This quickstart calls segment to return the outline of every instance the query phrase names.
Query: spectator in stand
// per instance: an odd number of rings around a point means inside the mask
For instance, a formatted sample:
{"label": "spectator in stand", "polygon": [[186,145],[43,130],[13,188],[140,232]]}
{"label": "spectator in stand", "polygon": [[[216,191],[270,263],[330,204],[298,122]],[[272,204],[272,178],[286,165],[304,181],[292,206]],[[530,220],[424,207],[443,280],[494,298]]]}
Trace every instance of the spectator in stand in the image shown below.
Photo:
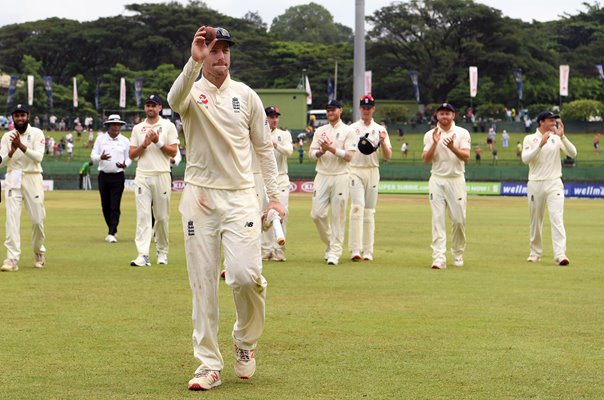
{"label": "spectator in stand", "polygon": [[507,130],[504,129],[502,132],[502,145],[504,148],[508,148],[509,144],[509,139],[510,137],[507,131]]}

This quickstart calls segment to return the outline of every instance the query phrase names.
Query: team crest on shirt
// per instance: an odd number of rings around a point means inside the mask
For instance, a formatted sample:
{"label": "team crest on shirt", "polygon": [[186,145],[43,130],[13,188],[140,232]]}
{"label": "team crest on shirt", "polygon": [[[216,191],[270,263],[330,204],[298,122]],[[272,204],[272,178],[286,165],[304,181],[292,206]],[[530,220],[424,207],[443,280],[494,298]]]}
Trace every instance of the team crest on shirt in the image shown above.
{"label": "team crest on shirt", "polygon": [[239,113],[241,107],[239,99],[237,97],[233,97],[232,100],[232,104],[233,110],[235,113]]}

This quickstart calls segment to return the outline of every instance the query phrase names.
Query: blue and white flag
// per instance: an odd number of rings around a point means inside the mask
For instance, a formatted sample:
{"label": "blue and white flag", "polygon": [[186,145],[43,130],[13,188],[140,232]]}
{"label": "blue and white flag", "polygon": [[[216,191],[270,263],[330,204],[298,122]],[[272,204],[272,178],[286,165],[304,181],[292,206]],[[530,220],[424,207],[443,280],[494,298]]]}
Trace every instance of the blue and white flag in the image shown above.
{"label": "blue and white flag", "polygon": [[596,64],[596,69],[597,69],[599,77],[600,77],[603,88],[604,86],[604,71],[603,66],[602,64],[598,64],[597,66]]}
{"label": "blue and white flag", "polygon": [[516,83],[517,89],[518,100],[523,100],[523,90],[522,73],[522,69],[520,68],[515,68],[512,70],[514,77],[514,79]]}
{"label": "blue and white flag", "polygon": [[44,87],[48,98],[49,108],[53,109],[53,103],[52,82],[52,77],[50,76],[45,76],[43,77]]}
{"label": "blue and white flag", "polygon": [[409,75],[413,86],[414,91],[414,95],[417,102],[420,103],[420,96],[418,80],[418,72],[416,71],[409,71]]}
{"label": "blue and white flag", "polygon": [[142,91],[143,85],[143,78],[136,78],[134,81],[135,96],[136,100],[137,107],[141,106]]}
{"label": "blue and white flag", "polygon": [[334,88],[330,77],[328,77],[327,82],[327,88],[328,102],[329,102],[334,99]]}
{"label": "blue and white flag", "polygon": [[18,76],[11,76],[8,90],[7,99],[7,104],[10,104],[16,91],[16,87],[18,79]]}

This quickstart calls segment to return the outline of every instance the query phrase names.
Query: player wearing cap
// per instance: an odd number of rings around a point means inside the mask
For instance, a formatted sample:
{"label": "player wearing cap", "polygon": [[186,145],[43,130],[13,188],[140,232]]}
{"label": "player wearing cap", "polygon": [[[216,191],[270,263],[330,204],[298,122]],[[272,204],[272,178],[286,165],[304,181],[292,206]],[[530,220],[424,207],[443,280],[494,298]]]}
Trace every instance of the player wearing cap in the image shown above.
{"label": "player wearing cap", "polygon": [[6,232],[6,239],[4,243],[7,249],[7,256],[0,270],[10,272],[15,272],[19,270],[18,263],[21,255],[20,224],[21,211],[24,204],[32,226],[32,245],[34,253],[34,268],[44,268],[46,250],[44,246],[45,233],[44,228],[45,211],[44,204],[44,194],[41,163],[43,158],[45,147],[45,137],[43,132],[39,129],[29,125],[30,114],[27,105],[19,104],[11,111],[15,129],[10,130],[3,135],[0,144],[0,167],[7,167],[5,182]]}
{"label": "player wearing cap", "polygon": [[[256,347],[265,325],[265,304],[267,283],[262,274],[261,251],[260,247],[261,215],[256,196],[252,171],[252,149],[258,159],[269,199],[267,210],[274,210],[284,217],[284,210],[279,201],[279,191],[277,185],[277,169],[263,105],[257,94],[245,84],[231,80],[229,70],[233,42],[227,29],[201,26],[195,33],[191,47],[191,57],[170,90],[168,100],[173,109],[182,116],[187,147],[186,183],[179,207],[182,217],[188,273],[193,297],[193,345],[195,357],[201,362],[188,386],[190,390],[208,390],[221,384],[220,375],[224,362],[218,345],[219,315],[219,300],[218,296],[221,252],[223,246],[226,270],[225,281],[232,288],[236,311],[236,321],[232,332],[235,354],[235,374],[242,379],[251,378],[256,369]],[[196,81],[201,71],[203,77]]]}
{"label": "player wearing cap", "polygon": [[561,166],[560,151],[573,158],[578,154],[576,148],[564,134],[564,125],[557,115],[548,111],[544,111],[538,114],[537,121],[538,126],[535,133],[525,137],[523,142],[522,161],[529,166],[529,171],[527,193],[530,216],[530,254],[526,261],[537,262],[541,260],[543,247],[542,242],[542,231],[545,205],[547,205],[551,225],[554,259],[557,264],[563,266],[570,263],[566,253],[566,235],[563,220],[564,196],[564,187],[561,179],[562,173]]}
{"label": "player wearing cap", "polygon": [[[277,107],[269,106],[265,110],[271,135],[272,144],[274,148],[274,154],[277,164],[278,173],[277,178],[277,185],[279,189],[279,199],[286,211],[286,216],[282,223],[283,230],[286,231],[287,215],[290,186],[287,158],[293,154],[293,146],[291,132],[279,129],[279,123],[280,111]],[[264,241],[270,245],[269,250],[271,254],[271,260],[276,261],[286,261],[284,246],[278,245],[272,229],[268,229],[263,233]]]}
{"label": "player wearing cap", "polygon": [[373,255],[375,224],[375,213],[377,204],[379,180],[380,180],[378,150],[382,153],[384,160],[389,161],[392,155],[392,148],[386,128],[373,120],[373,115],[375,111],[375,100],[371,95],[361,97],[360,106],[361,119],[351,125],[359,141],[358,148],[350,162],[350,193],[351,203],[349,229],[349,248],[352,260],[358,262],[361,258],[361,250],[363,259],[369,261],[373,260]]}
{"label": "player wearing cap", "polygon": [[[341,121],[342,105],[336,100],[332,100],[326,105],[327,117],[329,123],[318,128],[315,133],[309,150],[310,158],[317,161],[311,212],[311,216],[317,228],[320,238],[327,246],[324,257],[328,265],[337,265],[342,254],[343,248],[346,213],[346,207],[349,191],[349,163],[356,150],[356,137],[353,129]],[[328,215],[331,206],[331,221]]]}
{"label": "player wearing cap", "polygon": [[[130,140],[129,155],[131,160],[138,159],[134,183],[137,218],[135,241],[138,254],[137,258],[131,261],[130,266],[150,266],[149,252],[151,240],[154,234],[156,239],[157,264],[168,264],[169,226],[169,214],[171,190],[170,158],[176,156],[178,143],[178,135],[175,125],[168,120],[161,117],[162,103],[161,98],[155,94],[151,94],[145,102],[144,108],[146,119],[133,127]],[[152,211],[155,218],[155,226],[152,225]]]}
{"label": "player wearing cap", "polygon": [[129,140],[120,133],[121,127],[126,123],[121,120],[119,115],[111,114],[104,123],[107,128],[107,132],[98,136],[91,152],[91,160],[98,165],[99,174],[98,177],[98,184],[101,200],[103,215],[108,228],[108,234],[104,240],[109,243],[117,243],[117,230],[121,213],[121,201],[124,189],[125,179],[124,170],[130,165],[131,161],[128,156],[129,144]]}
{"label": "player wearing cap", "polygon": [[425,133],[424,140],[423,159],[424,163],[432,163],[431,174],[429,182],[429,197],[432,213],[432,269],[446,269],[446,213],[448,209],[452,224],[452,241],[451,252],[454,258],[454,266],[463,266],[464,262],[463,257],[466,241],[465,229],[467,197],[465,179],[465,163],[469,162],[471,143],[471,138],[469,132],[455,124],[455,109],[450,103],[444,103],[437,108],[436,113],[437,127]]}

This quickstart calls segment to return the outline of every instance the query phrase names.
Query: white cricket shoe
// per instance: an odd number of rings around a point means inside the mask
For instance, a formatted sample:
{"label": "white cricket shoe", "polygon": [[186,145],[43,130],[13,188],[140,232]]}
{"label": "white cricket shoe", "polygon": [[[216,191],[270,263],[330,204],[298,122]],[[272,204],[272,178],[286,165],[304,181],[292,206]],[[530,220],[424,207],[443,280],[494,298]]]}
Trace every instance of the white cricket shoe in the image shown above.
{"label": "white cricket shoe", "polygon": [[115,235],[112,235],[110,234],[106,236],[105,241],[109,243],[117,243],[117,239]]}
{"label": "white cricket shoe", "polygon": [[166,253],[158,253],[157,256],[157,264],[160,265],[167,265],[168,263],[168,258]]}
{"label": "white cricket shoe", "polygon": [[17,272],[19,269],[17,260],[11,259],[5,259],[2,266],[0,270],[6,272]]}
{"label": "white cricket shoe", "polygon": [[248,350],[239,348],[236,344],[234,344],[235,358],[236,361],[234,366],[235,374],[241,379],[250,379],[254,375],[256,368],[255,349]]}
{"label": "white cricket shoe", "polygon": [[286,258],[284,254],[284,251],[280,249],[275,249],[273,252],[273,254],[271,260],[273,261],[282,262],[286,261]]}
{"label": "white cricket shoe", "polygon": [[461,267],[464,266],[464,262],[463,257],[458,257],[454,259],[453,265],[457,267]]}
{"label": "white cricket shoe", "polygon": [[262,253],[262,260],[264,261],[268,261],[272,259],[273,254],[271,250],[267,250]]}
{"label": "white cricket shoe", "polygon": [[193,378],[188,382],[188,389],[193,391],[206,390],[210,390],[210,389],[218,386],[222,383],[220,379],[220,371],[216,371],[212,370],[202,369],[203,370],[196,371]]}
{"label": "white cricket shoe", "polygon": [[337,257],[333,256],[329,256],[326,261],[327,263],[327,265],[338,265],[339,261]]}
{"label": "white cricket shoe", "polygon": [[361,256],[360,251],[356,250],[351,252],[351,260],[356,262],[361,260]]}
{"label": "white cricket shoe", "polygon": [[363,259],[366,261],[373,261],[373,254],[371,252],[367,251],[366,250],[363,254]]}
{"label": "white cricket shoe", "polygon": [[139,255],[136,259],[131,261],[130,265],[134,267],[146,266],[150,266],[151,265],[150,260],[148,255]]}
{"label": "white cricket shoe", "polygon": [[535,263],[541,261],[541,257],[536,255],[529,255],[528,259],[527,257],[527,262],[530,262]]}
{"label": "white cricket shoe", "polygon": [[562,266],[566,266],[570,264],[570,263],[569,259],[565,256],[561,256],[561,257],[556,258],[555,262],[559,265]]}
{"label": "white cricket shoe", "polygon": [[35,260],[34,267],[40,269],[45,267],[45,255],[41,253],[35,253]]}
{"label": "white cricket shoe", "polygon": [[431,268],[434,269],[446,269],[446,264],[445,262],[435,261],[432,264]]}

